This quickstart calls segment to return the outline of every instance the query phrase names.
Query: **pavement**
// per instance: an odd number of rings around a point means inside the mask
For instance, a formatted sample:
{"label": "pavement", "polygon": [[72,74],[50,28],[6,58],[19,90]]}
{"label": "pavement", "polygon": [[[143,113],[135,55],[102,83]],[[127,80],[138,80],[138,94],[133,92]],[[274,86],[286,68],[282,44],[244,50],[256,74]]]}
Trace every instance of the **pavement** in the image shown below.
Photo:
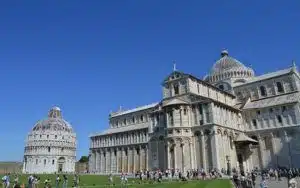
{"label": "pavement", "polygon": [[[287,180],[286,178],[282,178],[282,181],[277,181],[273,179],[271,180],[267,180],[267,182],[268,188],[288,188]],[[256,182],[256,187],[254,188],[260,188],[259,183],[260,185],[261,180],[259,177]],[[300,188],[300,178],[296,178],[297,184],[297,188]]]}

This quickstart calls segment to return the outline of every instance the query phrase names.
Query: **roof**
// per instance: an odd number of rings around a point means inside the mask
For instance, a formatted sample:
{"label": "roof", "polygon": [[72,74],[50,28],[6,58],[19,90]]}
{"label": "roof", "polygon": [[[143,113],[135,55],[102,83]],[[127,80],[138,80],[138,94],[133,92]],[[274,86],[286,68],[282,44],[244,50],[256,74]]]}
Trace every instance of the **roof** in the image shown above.
{"label": "roof", "polygon": [[132,109],[122,111],[118,112],[114,112],[110,114],[110,117],[116,117],[118,116],[127,114],[135,112],[149,109],[154,107],[159,104],[158,102],[156,103],[154,103],[142,106]]}
{"label": "roof", "polygon": [[235,87],[237,87],[243,85],[252,83],[268,79],[279,76],[284,75],[290,73],[293,69],[293,67],[285,69],[284,69],[277,71],[265,74],[251,78],[245,83],[236,84]]}
{"label": "roof", "polygon": [[177,98],[173,98],[173,99],[166,101],[163,102],[163,106],[167,106],[179,104],[188,104],[188,103],[182,100]]}
{"label": "roof", "polygon": [[97,133],[90,135],[90,137],[99,136],[107,135],[117,133],[130,131],[135,130],[143,129],[148,128],[149,124],[147,123],[142,123],[144,124],[140,124],[127,126],[116,128],[110,128],[100,133]]}
{"label": "roof", "polygon": [[300,98],[299,92],[295,92],[297,93],[291,93],[278,96],[266,98],[264,99],[254,101],[250,101],[244,105],[243,109],[255,109],[262,108],[279,105],[293,103],[298,102]]}
{"label": "roof", "polygon": [[241,134],[240,133],[235,141],[236,142],[252,142],[257,143],[257,141],[253,139],[242,133]]}
{"label": "roof", "polygon": [[219,74],[229,70],[248,70],[248,68],[246,67],[239,61],[234,58],[229,56],[228,53],[229,52],[223,53],[222,51],[222,57],[217,61],[216,62],[213,66],[210,72],[210,75]]}

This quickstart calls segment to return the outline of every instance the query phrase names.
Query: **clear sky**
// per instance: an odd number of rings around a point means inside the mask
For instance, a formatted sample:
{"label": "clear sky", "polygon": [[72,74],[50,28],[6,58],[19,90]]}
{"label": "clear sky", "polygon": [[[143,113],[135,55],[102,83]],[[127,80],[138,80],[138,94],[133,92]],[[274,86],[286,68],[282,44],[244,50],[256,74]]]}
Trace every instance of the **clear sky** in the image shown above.
{"label": "clear sky", "polygon": [[202,78],[210,69],[215,61],[219,58],[221,49],[228,49],[230,55],[255,69],[257,75],[291,66],[293,58],[300,63],[299,47],[300,43],[300,0],[280,1],[264,1],[260,0],[246,1],[233,1],[215,0],[209,1],[191,0],[185,1],[169,0],[131,0],[47,1],[33,0],[25,1],[1,1],[0,6],[0,95],[0,137],[1,149],[0,160],[22,160],[26,135],[37,121],[46,117],[49,109],[56,104],[62,109],[64,118],[72,124],[78,136],[78,156],[88,154],[89,141],[88,134],[108,128],[108,115],[111,110],[117,110],[120,105],[127,109],[161,100],[161,82],[172,70],[172,61],[176,60],[178,69]]}

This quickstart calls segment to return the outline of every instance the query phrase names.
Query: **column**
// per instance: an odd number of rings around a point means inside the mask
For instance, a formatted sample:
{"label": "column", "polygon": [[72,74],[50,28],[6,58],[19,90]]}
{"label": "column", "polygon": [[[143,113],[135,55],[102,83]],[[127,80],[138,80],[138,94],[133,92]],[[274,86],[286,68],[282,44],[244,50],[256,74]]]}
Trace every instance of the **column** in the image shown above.
{"label": "column", "polygon": [[190,152],[190,169],[189,170],[193,169],[193,156],[195,156],[193,152],[192,146],[192,142],[190,140],[189,144]]}
{"label": "column", "polygon": [[[125,157],[125,149],[123,146],[121,149],[121,156],[122,164],[121,162],[122,167],[121,165],[121,171],[124,172],[125,172],[125,162],[126,164]],[[126,170],[127,172],[127,169]]]}
{"label": "column", "polygon": [[258,135],[257,138],[258,138],[259,146],[259,150],[260,164],[260,168],[263,169],[265,165],[264,164],[264,159],[263,146],[263,142],[261,141],[263,141],[260,135]]}
{"label": "column", "polygon": [[183,143],[180,144],[181,150],[182,155],[181,153],[182,157],[181,161],[182,159],[181,164],[182,162],[181,166],[183,166],[181,168],[184,174],[186,171],[185,166],[185,162],[184,157],[185,159],[184,151],[184,147],[185,147],[187,146]]}
{"label": "column", "polygon": [[182,108],[181,106],[179,110],[180,122],[180,126],[182,126]]}
{"label": "column", "polygon": [[146,145],[145,148],[145,162],[146,170],[148,170],[149,169],[148,164],[149,163],[148,158],[149,157],[148,154],[148,145]]}
{"label": "column", "polygon": [[177,155],[176,157],[177,150],[176,152],[177,148],[177,144],[175,141],[174,150],[173,148],[174,156],[174,169],[175,169],[179,168],[177,166]]}
{"label": "column", "polygon": [[188,126],[192,126],[191,119],[191,113],[192,111],[189,105],[187,108],[188,122]]}
{"label": "column", "polygon": [[104,173],[110,173],[110,163],[111,165],[110,160],[110,150],[106,149],[106,162],[105,160],[106,164],[106,172]]}
{"label": "column", "polygon": [[205,146],[205,142],[204,135],[203,131],[200,132],[201,136],[201,143],[202,157],[201,155],[202,159],[202,166],[205,171],[207,170],[206,161],[206,152],[209,152],[207,151],[206,151]]}
{"label": "column", "polygon": [[131,170],[132,162],[132,151],[130,147],[128,147],[127,150],[127,171],[128,173],[132,173],[132,168]]}
{"label": "column", "polygon": [[203,124],[206,124],[207,123],[206,112],[207,114],[206,110],[207,112],[206,105],[201,104],[202,106],[202,112]]}
{"label": "column", "polygon": [[221,147],[218,144],[219,134],[218,136],[217,130],[213,130],[213,131],[212,135],[209,136],[212,136],[211,142],[210,145],[211,143],[212,153],[213,163],[213,167],[219,170],[220,170],[219,148],[217,147]]}
{"label": "column", "polygon": [[100,154],[98,150],[96,152],[96,159],[95,168],[96,166],[95,172],[99,172],[100,163],[99,165],[100,161]]}
{"label": "column", "polygon": [[143,158],[142,160],[143,154],[142,156],[143,152],[143,149],[140,144],[139,149],[140,147],[139,160],[139,164],[140,162],[139,167],[140,165],[139,170],[141,170],[139,171],[144,170],[143,167]]}
{"label": "column", "polygon": [[135,173],[137,171],[136,164],[136,158],[137,154],[136,149],[135,147],[132,148],[133,158],[133,172]]}
{"label": "column", "polygon": [[277,167],[278,162],[277,159],[277,151],[276,144],[274,139],[274,135],[272,131],[270,134],[272,147],[272,151],[273,161],[274,167]]}
{"label": "column", "polygon": [[170,144],[168,141],[166,145],[167,145],[167,151],[168,165],[167,163],[168,169],[171,169],[171,155],[170,151],[171,147],[170,149]]}
{"label": "column", "polygon": [[283,143],[288,145],[288,158],[289,168],[292,168],[292,158],[291,154],[290,141],[288,134],[285,130],[284,133],[284,137],[285,143]]}

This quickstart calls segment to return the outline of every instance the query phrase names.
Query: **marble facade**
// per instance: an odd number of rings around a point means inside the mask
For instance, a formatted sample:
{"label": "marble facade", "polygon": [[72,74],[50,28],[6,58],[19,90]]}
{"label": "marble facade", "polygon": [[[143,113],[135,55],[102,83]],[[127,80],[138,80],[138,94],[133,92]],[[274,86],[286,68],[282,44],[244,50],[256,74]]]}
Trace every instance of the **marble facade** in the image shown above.
{"label": "marble facade", "polygon": [[109,118],[110,127],[103,132],[90,135],[90,155],[89,168],[91,173],[119,173],[123,172],[130,173],[141,170],[166,169],[178,169],[182,171],[203,168],[207,170],[214,168],[228,170],[234,168],[241,170],[250,170],[254,168],[265,168],[281,166],[290,167],[300,167],[300,162],[294,159],[300,156],[300,146],[299,133],[300,113],[299,98],[300,77],[294,64],[289,68],[257,76],[251,68],[247,67],[237,60],[229,56],[227,51],[222,51],[221,57],[214,65],[210,73],[201,80],[192,75],[176,70],[165,78],[162,85],[163,96],[160,102],[128,110],[121,109],[116,112],[110,113]]}

